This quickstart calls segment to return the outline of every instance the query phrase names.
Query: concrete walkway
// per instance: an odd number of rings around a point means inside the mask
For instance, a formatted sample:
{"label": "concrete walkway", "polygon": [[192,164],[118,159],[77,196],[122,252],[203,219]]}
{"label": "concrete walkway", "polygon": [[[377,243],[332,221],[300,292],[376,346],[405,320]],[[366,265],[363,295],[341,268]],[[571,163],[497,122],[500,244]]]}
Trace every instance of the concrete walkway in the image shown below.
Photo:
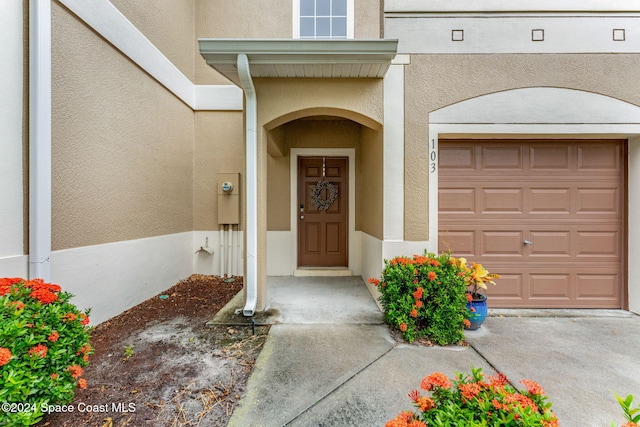
{"label": "concrete walkway", "polygon": [[527,317],[528,311],[500,311],[500,317],[490,317],[478,331],[468,331],[466,335],[471,346],[427,347],[395,343],[386,326],[381,324],[382,317],[360,278],[288,278],[269,278],[269,304],[274,324],[248,383],[248,390],[229,422],[228,426],[382,426],[401,411],[414,408],[406,393],[419,388],[421,378],[437,370],[453,377],[455,372],[470,372],[470,366],[481,367],[487,375],[501,371],[517,386],[521,379],[533,379],[544,387],[563,426],[576,427],[622,425],[624,420],[613,394],[634,394],[640,405],[640,317],[623,311],[567,311],[546,313],[548,317]]}

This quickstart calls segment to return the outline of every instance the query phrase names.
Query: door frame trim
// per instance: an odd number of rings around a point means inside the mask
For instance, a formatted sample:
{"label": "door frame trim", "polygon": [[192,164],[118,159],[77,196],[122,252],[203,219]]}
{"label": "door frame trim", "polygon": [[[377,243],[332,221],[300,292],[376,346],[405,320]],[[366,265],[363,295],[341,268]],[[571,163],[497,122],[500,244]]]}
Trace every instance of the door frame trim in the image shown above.
{"label": "door frame trim", "polygon": [[348,161],[349,184],[348,195],[348,269],[354,271],[355,248],[354,244],[355,238],[355,148],[290,148],[290,213],[291,235],[291,257],[293,270],[298,269],[298,232],[297,209],[298,161],[299,157],[311,157],[315,156],[336,157],[346,157]]}

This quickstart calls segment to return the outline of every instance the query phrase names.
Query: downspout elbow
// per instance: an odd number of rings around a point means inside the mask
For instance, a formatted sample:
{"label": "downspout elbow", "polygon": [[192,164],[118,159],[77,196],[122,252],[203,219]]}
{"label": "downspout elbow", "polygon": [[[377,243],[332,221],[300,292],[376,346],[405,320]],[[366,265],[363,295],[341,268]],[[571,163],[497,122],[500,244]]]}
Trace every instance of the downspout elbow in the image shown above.
{"label": "downspout elbow", "polygon": [[257,235],[258,231],[257,220],[258,215],[257,202],[258,179],[257,174],[257,102],[256,91],[251,76],[247,54],[238,54],[237,61],[237,68],[241,84],[245,97],[245,120],[246,168],[246,216],[247,220],[246,229],[246,266],[245,279],[246,295],[243,315],[248,317],[253,316],[256,310],[258,289],[257,282]]}

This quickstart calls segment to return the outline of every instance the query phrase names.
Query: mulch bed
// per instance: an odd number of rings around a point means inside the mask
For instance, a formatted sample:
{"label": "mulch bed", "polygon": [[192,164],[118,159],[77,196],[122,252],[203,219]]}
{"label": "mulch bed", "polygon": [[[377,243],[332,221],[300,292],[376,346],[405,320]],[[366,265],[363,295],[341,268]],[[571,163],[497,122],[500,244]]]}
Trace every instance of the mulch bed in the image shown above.
{"label": "mulch bed", "polygon": [[205,326],[207,322],[234,296],[242,289],[242,277],[235,277],[233,281],[214,276],[193,275],[158,295],[97,326],[93,331],[91,342],[95,349],[84,375],[89,385],[86,390],[78,390],[71,406],[75,412],[59,412],[47,415],[37,426],[66,427],[94,426],[99,427],[146,426],[226,426],[233,410],[244,392],[247,380],[268,333],[268,326],[256,327],[254,335],[249,327]]}

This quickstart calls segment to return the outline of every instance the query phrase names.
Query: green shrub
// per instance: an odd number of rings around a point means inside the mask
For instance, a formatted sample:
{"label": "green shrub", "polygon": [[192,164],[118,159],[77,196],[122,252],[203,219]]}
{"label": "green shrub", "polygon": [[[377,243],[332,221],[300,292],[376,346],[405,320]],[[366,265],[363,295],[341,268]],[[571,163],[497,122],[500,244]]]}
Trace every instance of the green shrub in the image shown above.
{"label": "green shrub", "polygon": [[33,425],[39,421],[50,405],[63,405],[72,402],[76,388],[86,388],[86,380],[82,377],[82,367],[87,365],[92,349],[89,343],[89,309],[82,313],[69,301],[72,296],[69,292],[62,292],[58,285],[45,283],[41,278],[28,281],[18,278],[0,278],[0,385],[0,401],[3,405],[0,415],[0,425]]}
{"label": "green shrub", "polygon": [[386,423],[386,427],[455,427],[483,426],[544,427],[557,427],[559,423],[541,386],[534,381],[528,380],[521,381],[527,391],[519,391],[510,385],[506,377],[500,373],[485,380],[480,368],[471,368],[472,375],[457,374],[457,379],[452,381],[444,373],[436,372],[424,378],[421,383],[421,389],[431,392],[431,395],[423,395],[417,390],[410,391],[409,395],[418,412],[405,411]]}
{"label": "green shrub", "polygon": [[[634,398],[633,395],[629,395],[625,398],[620,397],[619,395],[615,394],[615,396],[623,411],[625,417],[627,421],[622,427],[636,427],[640,426],[640,404],[637,408],[632,408],[632,403]],[[612,427],[615,427],[615,423],[612,423]]]}
{"label": "green shrub", "polygon": [[438,256],[426,253],[422,256],[416,255],[411,258],[399,257],[386,261],[381,280],[372,279],[368,280],[377,286],[381,294],[379,299],[384,310],[384,322],[401,331],[404,339],[411,343],[417,338],[426,338],[440,345],[445,345],[460,342],[464,337],[464,323],[468,315],[465,292],[466,288],[465,274],[454,258],[446,254]]}

